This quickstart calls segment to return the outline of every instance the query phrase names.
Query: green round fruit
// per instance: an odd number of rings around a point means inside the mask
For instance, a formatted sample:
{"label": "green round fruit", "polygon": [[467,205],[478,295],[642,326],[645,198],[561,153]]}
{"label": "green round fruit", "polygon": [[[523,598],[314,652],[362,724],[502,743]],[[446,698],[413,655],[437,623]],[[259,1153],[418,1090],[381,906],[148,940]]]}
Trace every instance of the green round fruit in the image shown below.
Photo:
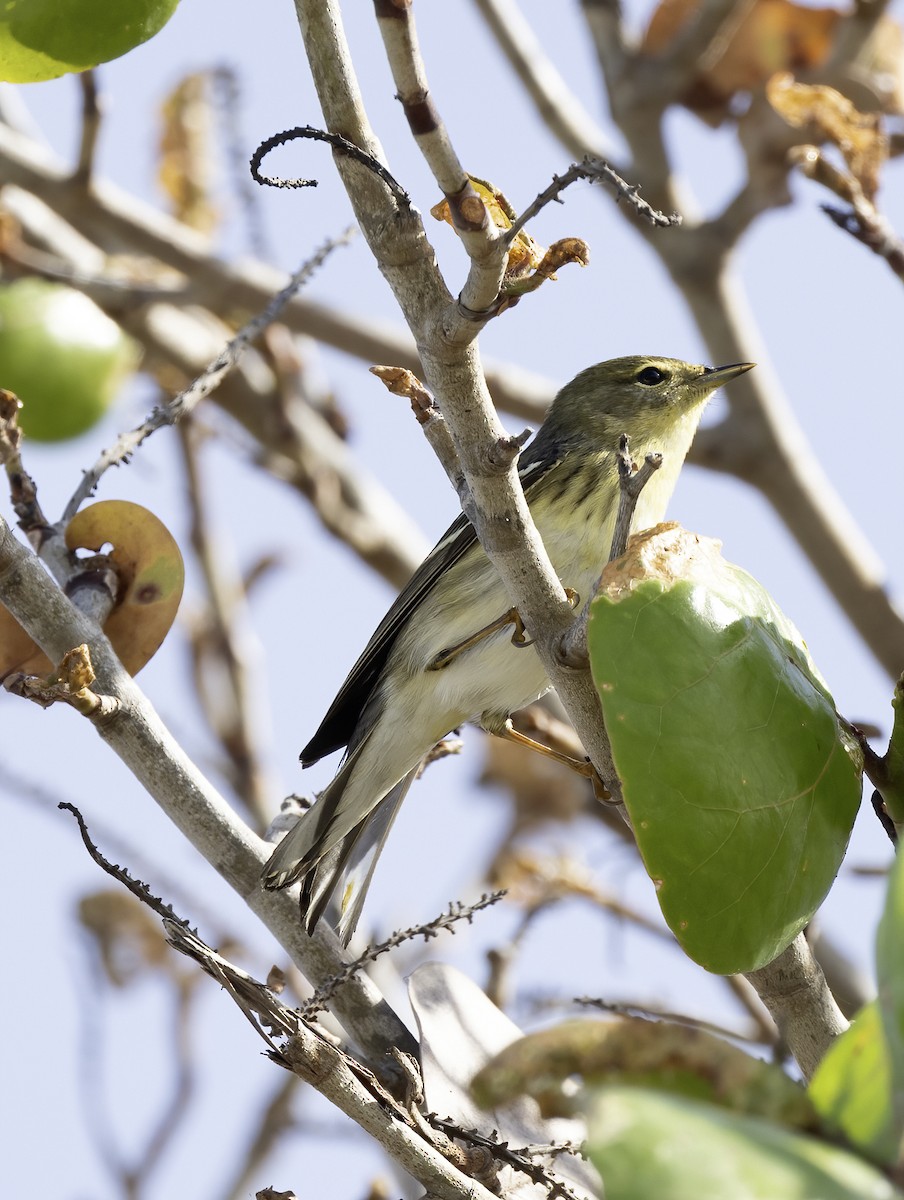
{"label": "green round fruit", "polygon": [[139,357],[138,346],[92,300],[74,289],[35,278],[25,278],[0,288],[0,386],[16,393],[23,405],[18,422],[28,437],[43,441],[59,441],[77,436],[94,426],[108,409],[124,379],[136,369]]}
{"label": "green round fruit", "polygon": [[34,82],[55,78],[67,72],[78,72],[119,57],[156,34],[167,22],[177,7],[178,0],[71,0],[5,0],[0,7],[0,80],[19,83]]}

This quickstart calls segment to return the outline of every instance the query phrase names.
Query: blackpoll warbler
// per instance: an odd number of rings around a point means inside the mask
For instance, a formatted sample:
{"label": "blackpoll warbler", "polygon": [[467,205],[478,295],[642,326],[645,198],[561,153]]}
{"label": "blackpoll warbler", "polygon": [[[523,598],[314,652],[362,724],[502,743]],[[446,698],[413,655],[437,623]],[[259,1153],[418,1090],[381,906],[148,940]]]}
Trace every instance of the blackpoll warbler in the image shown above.
{"label": "blackpoll warbler", "polygon": [[[347,752],[335,778],[279,844],[264,869],[264,887],[277,890],[301,878],[306,929],[311,932],[338,887],[339,935],[347,942],[355,928],[377,858],[400,805],[425,754],[452,729],[476,717],[490,732],[500,732],[509,714],[538,698],[550,687],[534,648],[514,645],[511,627],[487,631],[512,605],[468,518],[461,514],[423,562],[383,619],[300,758],[305,766],[344,746]],[[649,528],[661,520],[710,393],[752,367],[748,362],[712,369],[666,358],[635,356],[606,361],[582,372],[558,393],[539,431],[520,459],[519,474],[532,514],[562,584],[586,599],[608,557],[619,500],[616,455],[620,434],[628,434],[634,458],[661,451],[663,463],[640,494],[632,528]]]}

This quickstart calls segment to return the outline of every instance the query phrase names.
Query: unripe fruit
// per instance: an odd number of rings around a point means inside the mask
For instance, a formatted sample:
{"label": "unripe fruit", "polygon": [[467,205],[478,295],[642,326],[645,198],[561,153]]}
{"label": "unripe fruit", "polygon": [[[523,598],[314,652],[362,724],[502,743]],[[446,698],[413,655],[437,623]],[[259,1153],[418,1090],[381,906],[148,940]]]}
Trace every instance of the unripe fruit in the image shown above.
{"label": "unripe fruit", "polygon": [[43,441],[59,441],[77,436],[94,426],[108,409],[122,383],[136,368],[140,353],[136,344],[91,299],[74,289],[35,278],[25,278],[0,288],[0,386],[15,392],[23,404],[19,422],[27,437]]}

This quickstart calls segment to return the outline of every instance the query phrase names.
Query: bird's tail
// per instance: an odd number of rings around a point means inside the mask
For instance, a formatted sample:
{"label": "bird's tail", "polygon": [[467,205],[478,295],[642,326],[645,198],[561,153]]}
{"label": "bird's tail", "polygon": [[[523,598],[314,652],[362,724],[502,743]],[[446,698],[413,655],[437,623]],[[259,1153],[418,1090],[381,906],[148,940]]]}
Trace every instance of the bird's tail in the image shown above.
{"label": "bird's tail", "polygon": [[335,895],[337,928],[344,944],[350,939],[359,918],[376,863],[396,815],[419,766],[410,771],[375,804],[363,810],[356,822],[351,814],[355,811],[345,794],[366,743],[366,738],[349,756],[335,777],[308,812],[304,814],[276,847],[262,873],[262,885],[269,890],[277,890],[302,880],[301,904],[306,928],[310,934]]}
{"label": "bird's tail", "polygon": [[301,902],[307,933],[312,933],[317,923],[332,905],[335,927],[343,945],[347,945],[358,923],[377,862],[403,800],[419,769],[419,765],[390,790],[369,815],[307,874],[302,885]]}

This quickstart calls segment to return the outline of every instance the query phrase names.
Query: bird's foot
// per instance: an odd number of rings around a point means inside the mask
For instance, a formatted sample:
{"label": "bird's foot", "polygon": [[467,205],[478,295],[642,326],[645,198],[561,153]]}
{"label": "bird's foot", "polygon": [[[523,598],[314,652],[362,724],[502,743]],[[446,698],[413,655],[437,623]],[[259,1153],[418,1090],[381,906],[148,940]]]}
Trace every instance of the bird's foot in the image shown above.
{"label": "bird's foot", "polygon": [[512,623],[515,627],[511,642],[517,646],[531,645],[530,640],[526,637],[523,624],[516,608],[512,607],[498,618],[461,642],[451,647],[442,650],[428,665],[428,670],[440,670],[446,667],[460,655]]}
{"label": "bird's foot", "polygon": [[[442,650],[428,665],[427,670],[441,670],[450,664],[455,658],[509,625],[515,626],[510,640],[513,645],[519,648],[531,646],[534,642],[526,633],[524,624],[516,607],[512,607],[495,620],[458,644]],[[576,608],[580,602],[580,595],[573,589],[565,587],[565,594],[572,608]]]}
{"label": "bird's foot", "polygon": [[594,766],[589,759],[579,759],[554,749],[514,729],[510,719],[494,713],[483,713],[480,719],[480,726],[490,734],[529,748],[573,770],[590,781],[596,799],[601,802],[611,801],[611,794]]}

